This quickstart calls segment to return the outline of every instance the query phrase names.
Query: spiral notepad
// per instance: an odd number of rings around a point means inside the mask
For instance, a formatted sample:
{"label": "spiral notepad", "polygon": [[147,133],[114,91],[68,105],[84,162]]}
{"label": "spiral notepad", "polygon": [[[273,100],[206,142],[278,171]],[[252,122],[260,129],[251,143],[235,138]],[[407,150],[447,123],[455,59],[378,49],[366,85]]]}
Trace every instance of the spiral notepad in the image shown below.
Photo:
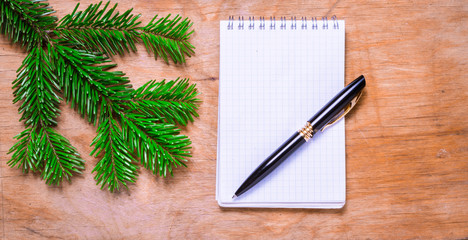
{"label": "spiral notepad", "polygon": [[331,19],[261,18],[231,18],[227,21],[220,21],[220,63],[217,180],[216,197],[220,206],[227,207],[275,207],[308,208],[339,208],[344,205],[346,188],[345,163],[345,136],[343,120],[328,129],[326,134],[316,134],[314,138],[294,153],[272,173],[242,196],[234,200],[232,198],[233,193],[255,168],[293,133],[302,127],[306,121],[344,87],[344,66],[345,24],[343,20]]}

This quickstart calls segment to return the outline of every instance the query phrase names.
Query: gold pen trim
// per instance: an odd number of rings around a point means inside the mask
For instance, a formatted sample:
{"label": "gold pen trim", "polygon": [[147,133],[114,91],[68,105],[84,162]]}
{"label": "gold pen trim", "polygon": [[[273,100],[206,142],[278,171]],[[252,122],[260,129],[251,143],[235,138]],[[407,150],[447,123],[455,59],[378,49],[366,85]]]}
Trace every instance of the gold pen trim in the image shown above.
{"label": "gold pen trim", "polygon": [[303,137],[306,142],[310,140],[313,136],[313,126],[309,123],[311,122],[306,122],[306,124],[302,129],[298,130],[299,134]]}
{"label": "gold pen trim", "polygon": [[362,94],[362,91],[361,91],[352,99],[350,103],[346,105],[346,107],[342,110],[325,125],[321,130],[322,132],[328,127],[332,125],[338,121],[342,118],[356,105]]}

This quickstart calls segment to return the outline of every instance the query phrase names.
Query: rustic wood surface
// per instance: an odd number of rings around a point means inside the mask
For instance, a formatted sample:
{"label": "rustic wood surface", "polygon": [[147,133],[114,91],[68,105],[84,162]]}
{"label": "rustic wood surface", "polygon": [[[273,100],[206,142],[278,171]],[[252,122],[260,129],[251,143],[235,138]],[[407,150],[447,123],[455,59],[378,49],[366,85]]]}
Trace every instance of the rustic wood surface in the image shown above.
{"label": "rustic wood surface", "polygon": [[[161,179],[143,169],[136,184],[130,186],[129,191],[112,194],[96,186],[91,171],[98,159],[88,156],[96,129],[63,103],[58,129],[76,147],[86,161],[85,173],[60,187],[49,187],[35,174],[25,174],[6,165],[8,150],[14,143],[13,137],[24,128],[17,110],[19,104],[13,105],[11,83],[15,78],[17,69],[26,55],[18,45],[12,45],[5,36],[0,36],[0,179],[1,184],[0,235],[5,239],[55,238],[114,239],[168,239],[282,238],[291,239],[317,238],[350,239],[460,239],[468,236],[468,1],[463,1],[279,1],[182,1],[120,1],[118,9],[122,10],[133,7],[146,24],[154,14],[178,13],[193,20],[195,31],[192,40],[197,52],[184,66],[167,65],[151,58],[141,46],[138,52],[115,58],[120,70],[125,71],[136,87],[151,79],[189,77],[202,93],[200,117],[183,131],[193,140],[193,155],[187,168],[177,169],[173,178]],[[347,205],[341,210],[262,209],[221,209],[215,200],[215,185],[219,59],[219,20],[227,19],[229,15],[258,16],[336,16],[346,20],[346,83],[363,73],[368,83],[361,102],[346,120],[347,190]],[[77,1],[52,0],[51,4],[60,18],[72,10]],[[82,8],[95,1],[82,1]]]}

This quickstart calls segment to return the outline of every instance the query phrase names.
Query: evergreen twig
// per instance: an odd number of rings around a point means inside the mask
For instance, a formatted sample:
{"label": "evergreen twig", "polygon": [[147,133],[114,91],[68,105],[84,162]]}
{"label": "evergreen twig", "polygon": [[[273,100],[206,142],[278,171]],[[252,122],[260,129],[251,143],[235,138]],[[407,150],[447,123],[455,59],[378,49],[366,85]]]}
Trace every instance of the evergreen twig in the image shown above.
{"label": "evergreen twig", "polygon": [[97,134],[92,143],[94,149],[91,154],[100,159],[94,169],[96,182],[114,192],[136,180],[138,167],[136,163],[138,158],[143,166],[155,174],[165,176],[178,166],[185,166],[185,161],[190,155],[190,139],[180,133],[175,124],[186,125],[196,117],[199,102],[197,89],[188,83],[188,79],[158,82],[154,80],[135,90],[121,71],[110,71],[116,64],[110,64],[108,56],[136,50],[136,43],[143,42],[147,49],[167,62],[170,57],[175,63],[184,63],[193,53],[194,47],[188,42],[192,33],[190,21],[177,16],[171,20],[169,16],[160,19],[154,18],[145,26],[140,26],[139,15],[134,15],[130,9],[121,14],[116,10],[117,4],[110,8],[108,1],[101,9],[102,3],[93,4],[83,11],[78,11],[79,3],[71,14],[67,15],[59,21],[52,15],[53,11],[44,0],[0,0],[0,32],[8,36],[14,43],[19,42],[29,52],[18,71],[17,79],[13,83],[14,103],[21,102],[19,112],[27,128],[16,136],[17,142],[10,150],[12,157],[8,164],[13,167],[21,168],[23,172],[40,172],[43,179],[49,184],[58,184],[84,169],[84,162],[69,141],[53,129],[60,111],[58,107],[63,95],[67,102],[91,123],[98,124]]}
{"label": "evergreen twig", "polygon": [[27,50],[31,50],[35,46],[43,41],[47,41],[49,37],[46,32],[51,29],[55,28],[57,19],[55,16],[49,16],[54,12],[51,7],[49,7],[47,2],[36,0],[20,0],[16,1],[12,0],[0,0],[0,32],[8,36],[12,41],[14,43],[20,42],[22,46],[25,46]]}
{"label": "evergreen twig", "polygon": [[149,117],[164,117],[161,121],[173,124],[178,124],[186,126],[189,121],[191,122],[195,121],[193,117],[198,117],[197,111],[199,99],[196,98],[198,94],[194,85],[189,85],[188,79],[177,79],[174,81],[168,81],[164,80],[160,82],[154,81],[150,81],[132,93],[132,102],[128,103],[131,110],[139,112]]}
{"label": "evergreen twig", "polygon": [[119,185],[127,186],[127,182],[133,182],[136,180],[137,174],[136,170],[138,169],[136,165],[131,151],[125,142],[122,135],[123,135],[113,114],[114,108],[110,102],[102,101],[101,113],[97,136],[93,140],[92,145],[95,145],[95,149],[91,153],[91,155],[100,156],[101,152],[104,152],[102,158],[92,171],[97,173],[95,177],[97,184],[101,184],[101,188],[108,186],[109,191],[119,190]]}
{"label": "evergreen twig", "polygon": [[72,13],[67,15],[61,19],[55,33],[62,38],[74,41],[91,51],[101,51],[109,55],[113,55],[118,54],[123,55],[125,51],[136,51],[136,43],[142,40],[149,53],[150,52],[154,53],[155,58],[160,57],[167,63],[169,57],[176,63],[185,63],[185,56],[190,57],[194,52],[194,46],[188,42],[193,31],[189,31],[192,24],[188,18],[183,19],[178,15],[174,18],[170,20],[170,14],[163,18],[157,19],[157,15],[144,27],[140,26],[139,15],[132,14],[133,9],[130,9],[121,14],[116,10],[117,4],[109,8],[109,1],[102,8],[100,3],[96,4],[91,4],[85,11],[77,11],[79,4],[75,8]]}
{"label": "evergreen twig", "polygon": [[59,114],[58,105],[61,99],[57,94],[59,88],[55,74],[51,62],[51,47],[49,44],[47,53],[39,46],[34,47],[25,59],[22,65],[18,71],[17,79],[13,82],[15,90],[14,93],[15,97],[13,102],[23,101],[18,111],[23,114],[20,120],[25,120],[26,130],[21,133],[16,137],[18,141],[10,150],[13,154],[12,159],[7,163],[11,166],[17,166],[23,169],[23,172],[41,170],[43,179],[50,184],[59,184],[63,178],[69,180],[73,173],[80,173],[84,166],[84,162],[69,141],[50,127],[56,125],[56,119]]}

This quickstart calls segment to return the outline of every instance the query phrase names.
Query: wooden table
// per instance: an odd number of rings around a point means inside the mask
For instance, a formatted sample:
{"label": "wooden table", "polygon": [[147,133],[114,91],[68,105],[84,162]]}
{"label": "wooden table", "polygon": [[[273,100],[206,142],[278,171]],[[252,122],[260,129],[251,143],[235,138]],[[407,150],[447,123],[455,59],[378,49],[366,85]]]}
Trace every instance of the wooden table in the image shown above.
{"label": "wooden table", "polygon": [[[138,52],[115,58],[120,70],[125,71],[136,87],[151,79],[189,77],[202,93],[200,117],[184,131],[193,140],[193,155],[187,168],[177,169],[173,178],[159,179],[143,169],[136,184],[130,186],[129,191],[112,194],[96,186],[91,171],[97,160],[89,155],[96,128],[85,121],[65,104],[61,106],[62,112],[57,130],[71,141],[87,162],[85,173],[60,187],[49,187],[35,174],[22,174],[20,170],[9,168],[5,163],[12,156],[5,153],[16,142],[12,138],[24,128],[12,99],[11,83],[15,78],[17,69],[26,55],[18,45],[12,45],[4,35],[0,37],[0,176],[1,185],[0,236],[6,239],[52,238],[119,239],[168,239],[282,238],[291,239],[329,238],[340,239],[458,239],[468,237],[468,4],[464,1],[305,1],[301,3],[284,1],[250,1],[229,3],[221,1],[122,1],[117,9],[122,10],[133,7],[146,24],[154,14],[178,13],[193,20],[195,32],[191,41],[196,47],[196,54],[182,67],[153,60],[141,46]],[[346,20],[346,83],[363,73],[369,81],[364,95],[357,107],[346,119],[347,191],[347,205],[339,210],[263,209],[221,209],[215,200],[215,191],[219,57],[219,21],[230,16],[336,16]],[[56,15],[61,17],[72,10],[76,2],[52,0],[51,4],[57,11]],[[83,1],[82,8],[93,1]]]}

